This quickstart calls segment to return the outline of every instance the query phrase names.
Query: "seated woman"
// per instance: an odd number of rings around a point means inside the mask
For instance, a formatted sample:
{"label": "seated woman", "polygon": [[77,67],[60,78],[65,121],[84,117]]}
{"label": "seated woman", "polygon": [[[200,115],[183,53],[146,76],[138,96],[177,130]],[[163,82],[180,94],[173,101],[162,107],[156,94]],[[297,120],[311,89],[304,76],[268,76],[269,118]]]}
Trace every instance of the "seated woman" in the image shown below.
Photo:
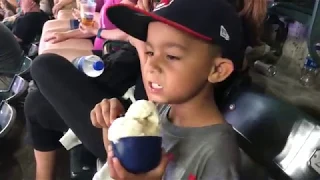
{"label": "seated woman", "polygon": [[[126,34],[115,27],[108,19],[105,14],[106,9],[110,6],[114,4],[120,3],[120,0],[107,0],[103,6],[101,10],[100,25],[95,21],[94,26],[86,26],[81,24],[79,29],[72,30],[65,32],[57,32],[50,34],[45,33],[43,36],[45,43],[44,47],[41,47],[41,53],[55,53],[61,55],[65,57],[69,60],[73,60],[74,58],[79,56],[92,54],[91,49],[97,51],[101,51],[103,44],[106,39],[111,40],[126,40]],[[94,43],[94,47],[87,45],[82,41],[78,39],[83,38],[91,38],[96,36]],[[129,0],[122,0],[121,3],[135,5],[136,1],[134,3]],[[42,48],[46,49],[42,51]]]}
{"label": "seated woman", "polygon": [[[33,146],[37,165],[36,170],[37,176],[36,180],[53,180],[56,154],[57,149],[62,147],[59,141],[65,131],[70,127],[88,150],[92,152],[95,156],[103,160],[107,157],[103,142],[102,133],[101,129],[94,128],[91,123],[90,118],[90,113],[96,104],[105,98],[111,100],[106,100],[105,115],[112,119],[123,113],[127,105],[120,97],[131,85],[136,85],[135,94],[135,99],[145,99],[146,97],[140,73],[140,66],[139,59],[145,59],[145,54],[144,43],[131,38],[130,41],[136,48],[138,52],[131,45],[126,45],[121,49],[108,57],[108,60],[116,60],[124,63],[113,67],[101,76],[95,79],[90,78],[75,69],[73,65],[60,56],[51,54],[43,54],[36,58],[31,69],[31,74],[39,89],[29,93],[26,99],[25,106],[25,113],[27,120],[27,131],[30,142]],[[256,31],[260,28],[261,22],[255,22],[252,15],[256,15],[263,19],[266,11],[266,1],[249,0],[251,1],[243,1],[251,4],[247,10],[244,20],[245,24],[254,24],[250,28],[246,28],[247,40],[252,39],[259,40],[255,33],[251,33],[251,31]],[[102,124],[95,122],[96,127],[106,126],[106,124]],[[245,43],[243,48],[253,44]],[[109,115],[109,107],[114,111]],[[241,10],[242,6],[237,6]],[[241,68],[241,63],[238,68]]]}
{"label": "seated woman", "polygon": [[1,36],[0,45],[0,72],[6,71],[7,72],[13,71],[13,72],[18,70],[20,66],[22,59],[22,51],[18,42],[13,34],[4,24],[0,23],[0,38]]}

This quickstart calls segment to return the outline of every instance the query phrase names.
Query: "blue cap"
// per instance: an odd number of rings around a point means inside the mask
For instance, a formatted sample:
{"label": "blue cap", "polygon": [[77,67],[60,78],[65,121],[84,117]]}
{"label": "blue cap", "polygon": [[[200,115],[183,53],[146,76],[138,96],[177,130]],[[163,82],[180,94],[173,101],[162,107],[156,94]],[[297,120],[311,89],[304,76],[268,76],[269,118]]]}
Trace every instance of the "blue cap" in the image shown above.
{"label": "blue cap", "polygon": [[318,69],[317,68],[319,67],[317,63],[309,56],[308,55],[306,62],[305,60],[305,64],[304,65],[310,68]]}
{"label": "blue cap", "polygon": [[103,70],[104,68],[104,63],[102,61],[98,61],[93,64],[93,69],[97,71]]}

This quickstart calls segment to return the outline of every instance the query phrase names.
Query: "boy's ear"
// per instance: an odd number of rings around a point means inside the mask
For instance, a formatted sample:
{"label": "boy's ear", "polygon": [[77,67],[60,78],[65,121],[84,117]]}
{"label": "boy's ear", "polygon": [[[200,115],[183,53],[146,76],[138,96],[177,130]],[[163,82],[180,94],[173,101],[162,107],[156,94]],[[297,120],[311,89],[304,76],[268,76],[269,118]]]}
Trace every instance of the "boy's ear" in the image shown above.
{"label": "boy's ear", "polygon": [[216,83],[224,81],[233,71],[234,70],[234,66],[232,61],[228,59],[219,57],[213,60],[213,62],[212,66],[211,71],[208,77],[208,81],[212,83]]}

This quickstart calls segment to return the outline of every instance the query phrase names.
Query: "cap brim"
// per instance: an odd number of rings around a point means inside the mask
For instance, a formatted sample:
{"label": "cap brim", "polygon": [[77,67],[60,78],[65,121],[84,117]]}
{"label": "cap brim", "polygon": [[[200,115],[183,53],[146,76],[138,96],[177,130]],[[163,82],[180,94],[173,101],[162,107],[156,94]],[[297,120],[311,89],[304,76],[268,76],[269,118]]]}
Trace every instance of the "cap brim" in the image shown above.
{"label": "cap brim", "polygon": [[115,26],[123,31],[128,34],[134,37],[143,41],[146,41],[147,37],[148,30],[148,26],[150,22],[157,21],[162,22],[171,26],[175,28],[190,34],[201,39],[208,41],[213,40],[208,37],[198,33],[184,26],[173,21],[167,19],[154,13],[148,12],[130,5],[122,4],[118,4],[109,7],[106,14],[109,19]]}

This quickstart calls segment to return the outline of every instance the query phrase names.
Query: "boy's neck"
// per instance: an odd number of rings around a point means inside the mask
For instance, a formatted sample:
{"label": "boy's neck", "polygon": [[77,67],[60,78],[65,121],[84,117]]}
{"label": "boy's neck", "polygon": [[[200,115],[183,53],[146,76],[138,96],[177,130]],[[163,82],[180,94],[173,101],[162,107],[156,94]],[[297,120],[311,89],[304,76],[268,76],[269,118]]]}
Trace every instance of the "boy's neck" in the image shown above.
{"label": "boy's neck", "polygon": [[202,127],[217,124],[225,123],[224,119],[217,107],[214,100],[212,88],[207,88],[201,92],[196,96],[188,101],[182,104],[171,104],[171,108],[169,114],[169,118],[174,125],[184,127]]}

